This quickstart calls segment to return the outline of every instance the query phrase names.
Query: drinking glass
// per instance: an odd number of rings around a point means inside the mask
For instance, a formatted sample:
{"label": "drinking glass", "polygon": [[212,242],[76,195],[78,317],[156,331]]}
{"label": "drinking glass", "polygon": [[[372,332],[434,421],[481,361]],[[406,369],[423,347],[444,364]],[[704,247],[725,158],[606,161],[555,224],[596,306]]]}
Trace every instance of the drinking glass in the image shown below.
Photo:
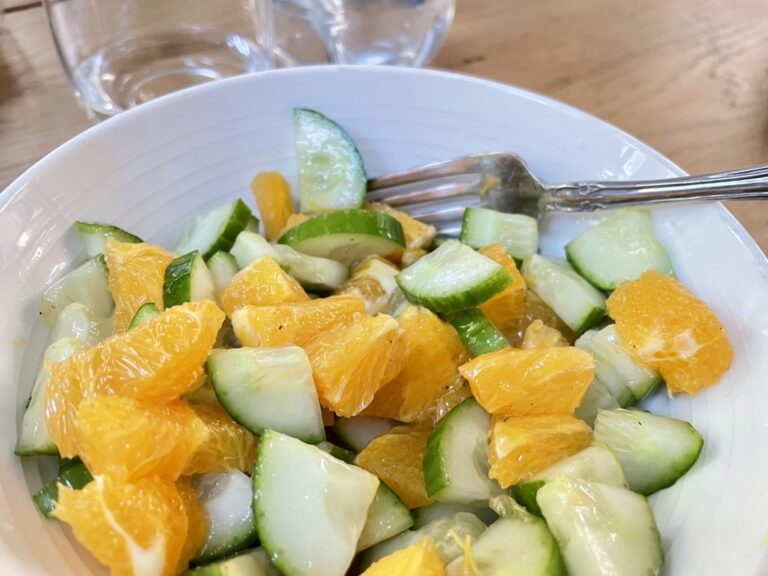
{"label": "drinking glass", "polygon": [[451,23],[455,7],[455,0],[251,0],[255,11],[272,20],[271,28],[277,63],[283,66],[330,63],[357,64],[384,64],[414,66],[424,66],[436,53]]}
{"label": "drinking glass", "polygon": [[55,45],[65,71],[79,100],[91,118],[102,119],[164,94],[186,87],[233,75],[265,69],[272,64],[271,31],[262,28],[265,21],[257,6],[252,11],[248,0],[44,0]]}

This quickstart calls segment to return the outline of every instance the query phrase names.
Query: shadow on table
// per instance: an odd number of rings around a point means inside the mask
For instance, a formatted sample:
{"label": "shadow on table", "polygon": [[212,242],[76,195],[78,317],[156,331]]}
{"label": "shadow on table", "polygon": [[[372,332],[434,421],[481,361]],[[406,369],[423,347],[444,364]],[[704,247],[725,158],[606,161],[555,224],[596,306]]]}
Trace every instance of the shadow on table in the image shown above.
{"label": "shadow on table", "polygon": [[22,54],[22,49],[8,28],[4,27],[0,27],[0,106],[6,101],[12,98],[21,96],[22,92],[19,80],[19,72],[23,73],[25,69],[32,70],[25,61],[22,61],[22,67],[18,70],[18,62],[16,63],[15,70],[11,67],[10,54]]}

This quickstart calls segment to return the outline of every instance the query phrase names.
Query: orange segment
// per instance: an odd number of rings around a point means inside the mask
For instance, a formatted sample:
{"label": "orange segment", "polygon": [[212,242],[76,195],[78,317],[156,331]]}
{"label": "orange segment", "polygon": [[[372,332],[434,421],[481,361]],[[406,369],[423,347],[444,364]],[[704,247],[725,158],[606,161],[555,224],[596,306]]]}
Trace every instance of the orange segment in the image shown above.
{"label": "orange segment", "polygon": [[489,477],[498,481],[502,488],[507,488],[533,475],[560,460],[574,454],[584,448],[591,442],[592,430],[588,425],[578,418],[568,415],[548,415],[546,416],[535,416],[495,418],[489,441]]}
{"label": "orange segment", "polygon": [[480,311],[503,333],[515,320],[521,318],[525,312],[526,284],[516,265],[514,259],[509,256],[503,246],[499,244],[492,244],[480,249],[479,253],[489,258],[506,269],[513,278],[513,282],[501,292],[495,295],[489,300],[479,306]]}
{"label": "orange segment", "polygon": [[114,336],[93,347],[76,354],[65,361],[49,367],[50,376],[47,387],[46,421],[48,429],[62,456],[71,457],[76,455],[74,424],[78,406],[82,400],[99,394],[113,394],[154,401],[165,401],[174,399],[195,387],[204,375],[204,365],[224,318],[222,311],[211,301],[201,301],[173,307],[144,325]]}
{"label": "orange segment", "polygon": [[261,172],[251,181],[251,188],[259,209],[261,220],[264,226],[266,239],[272,240],[277,239],[285,227],[289,217],[293,212],[293,203],[289,184],[279,172]]}
{"label": "orange segment", "polygon": [[197,449],[187,464],[183,473],[188,475],[197,473],[220,472],[235,469],[250,473],[252,469],[258,444],[257,438],[250,432],[235,422],[223,408],[217,403],[196,405],[192,406],[198,417],[202,420],[208,431],[207,438]]}
{"label": "orange segment", "polygon": [[460,379],[457,368],[470,357],[454,328],[441,320],[426,308],[411,306],[405,310],[398,320],[403,330],[403,338],[405,346],[405,361],[399,374],[390,382],[377,392],[372,403],[365,411],[366,415],[385,417],[407,422],[423,419],[426,413],[444,394],[455,386]]}
{"label": "orange segment", "polygon": [[355,462],[358,466],[371,472],[392,489],[408,508],[417,508],[433,502],[426,494],[423,469],[423,461],[431,429],[414,425],[396,427],[387,433],[374,439],[357,456]]}
{"label": "orange segment", "polygon": [[568,342],[557,329],[547,326],[540,319],[536,319],[526,328],[521,347],[523,349],[542,348],[568,346]]}
{"label": "orange segment", "polygon": [[320,334],[304,348],[313,368],[314,379],[322,406],[331,410],[340,416],[349,417],[359,414],[371,403],[376,392],[395,377],[402,367],[405,350],[400,328],[396,320],[386,315],[369,316],[359,315],[350,323],[341,325]]}
{"label": "orange segment", "polygon": [[434,226],[418,221],[407,214],[382,203],[370,203],[365,207],[370,210],[386,213],[400,223],[403,229],[407,249],[424,249],[429,247],[436,234],[436,230]]}
{"label": "orange segment", "polygon": [[154,574],[169,576],[176,574],[188,532],[188,520],[181,495],[172,482],[153,477],[129,483],[105,476],[95,476],[93,481],[80,490],[73,490],[59,484],[58,502],[53,513],[55,517],[71,526],[76,539],[102,563],[110,568],[112,576],[132,576],[140,574]]}
{"label": "orange segment", "polygon": [[368,257],[352,268],[350,277],[335,293],[359,297],[364,301],[367,313],[373,315],[380,313],[389,313],[397,308],[401,303],[405,301],[405,297],[396,282],[395,277],[399,272],[399,268],[389,261],[379,256],[374,255]]}
{"label": "orange segment", "polygon": [[504,326],[497,326],[513,347],[521,346],[526,330],[535,320],[539,319],[546,325],[557,329],[569,343],[575,342],[576,337],[574,333],[536,293],[531,291],[526,291],[524,305],[524,312],[522,316],[515,318],[510,317]]}
{"label": "orange segment", "polygon": [[263,306],[246,306],[233,312],[232,323],[235,333],[242,344],[249,347],[265,346],[270,347],[292,344],[303,347],[316,336],[338,324],[349,322],[355,315],[365,312],[365,305],[361,299],[353,296],[333,296],[326,298]]}
{"label": "orange segment", "polygon": [[145,303],[154,303],[161,311],[163,307],[163,287],[165,270],[175,255],[160,247],[145,243],[124,243],[108,238],[104,252],[104,256],[109,273],[108,286],[115,302],[114,328],[117,333],[126,330],[136,311]]}
{"label": "orange segment", "polygon": [[419,543],[393,553],[374,563],[361,576],[446,576],[446,570],[435,545],[429,538],[424,538]]}
{"label": "orange segment", "polygon": [[204,422],[198,417],[193,409],[181,401],[160,404],[116,396],[97,396],[83,401],[77,410],[76,437],[79,455],[92,474],[107,474],[116,478],[129,481],[148,476],[161,476],[174,481],[180,476],[191,456],[207,438],[208,432]]}
{"label": "orange segment", "polygon": [[401,258],[400,263],[403,268],[407,267],[411,265],[417,261],[422,257],[427,254],[427,251],[423,249],[416,249],[408,248],[403,251]]}
{"label": "orange segment", "polygon": [[725,329],[711,309],[674,278],[657,272],[647,272],[637,280],[621,283],[607,300],[608,314],[616,321],[616,330],[628,352],[641,363],[658,370],[665,381],[670,393],[684,392],[690,394],[696,394],[702,389],[718,382],[731,365],[733,354]]}
{"label": "orange segment", "polygon": [[233,277],[221,296],[222,307],[230,318],[235,310],[248,305],[265,305],[310,300],[307,295],[296,280],[288,274],[271,258],[264,256],[253,261]]}
{"label": "orange segment", "polygon": [[595,363],[594,358],[584,350],[572,347],[548,348],[523,350],[509,348],[477,357],[458,368],[460,373],[469,382],[473,395],[488,412],[520,415],[571,414],[580,403],[594,377]]}
{"label": "orange segment", "polygon": [[177,482],[177,487],[182,500],[183,510],[187,518],[188,529],[187,536],[184,542],[176,572],[180,573],[187,569],[190,560],[198,554],[207,540],[209,528],[209,520],[207,514],[199,502],[189,479],[183,478]]}

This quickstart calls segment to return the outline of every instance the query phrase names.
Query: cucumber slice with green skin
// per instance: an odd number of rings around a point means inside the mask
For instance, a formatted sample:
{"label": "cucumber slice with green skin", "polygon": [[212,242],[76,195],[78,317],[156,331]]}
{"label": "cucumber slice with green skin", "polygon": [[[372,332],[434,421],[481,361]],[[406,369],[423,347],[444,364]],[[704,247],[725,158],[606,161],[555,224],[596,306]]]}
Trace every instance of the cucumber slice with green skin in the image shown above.
{"label": "cucumber slice with green skin", "polygon": [[114,302],[108,287],[108,271],[103,256],[99,255],[88,260],[46,288],[39,301],[39,311],[47,326],[52,329],[55,325],[59,313],[68,305],[75,302],[81,303],[98,316],[104,318],[112,316],[114,308]]}
{"label": "cucumber slice with green skin", "polygon": [[176,258],[170,262],[165,272],[163,291],[164,307],[168,308],[188,302],[215,299],[215,290],[213,280],[204,260],[198,251],[194,251]]}
{"label": "cucumber slice with green skin", "polygon": [[402,226],[397,220],[385,213],[359,209],[348,209],[318,215],[288,230],[278,239],[278,243],[288,245],[300,252],[308,255],[333,259],[350,266],[370,255],[386,256],[402,251],[406,245]]}
{"label": "cucumber slice with green skin", "polygon": [[662,573],[663,556],[659,534],[651,508],[644,497],[624,488],[598,483],[566,478],[562,476],[552,480],[539,490],[537,500],[551,531],[555,535],[570,576],[652,576]]}
{"label": "cucumber slice with green skin", "polygon": [[621,466],[617,458],[609,448],[599,445],[594,445],[556,463],[536,474],[528,480],[513,487],[512,492],[516,499],[532,513],[541,515],[541,511],[536,500],[536,495],[539,489],[547,482],[559,476],[602,483],[622,487],[627,487],[627,482]]}
{"label": "cucumber slice with green skin", "polygon": [[120,242],[127,243],[142,243],[142,239],[116,226],[94,222],[89,222],[77,221],[76,224],[77,229],[86,251],[88,257],[93,257],[103,253],[108,239],[112,238]]}
{"label": "cucumber slice with green skin", "polygon": [[54,343],[64,338],[73,337],[81,341],[87,347],[94,346],[113,334],[112,318],[99,316],[83,304],[76,302],[66,306],[59,314],[54,327],[48,339],[48,343]]}
{"label": "cucumber slice with green skin", "polygon": [[161,312],[154,303],[144,303],[137,311],[129,324],[129,329],[135,328],[144,324],[159,316]]}
{"label": "cucumber slice with green skin", "polygon": [[575,410],[574,415],[592,426],[599,410],[606,410],[622,407],[611,392],[599,379],[595,378],[588,388],[583,398],[581,403]]}
{"label": "cucumber slice with green skin", "polygon": [[605,296],[579,275],[566,261],[534,254],[523,265],[523,276],[532,280],[532,288],[544,301],[575,333],[580,334],[601,322],[606,313],[605,304]]}
{"label": "cucumber slice with green skin", "polygon": [[[620,384],[629,389],[635,401],[640,401],[650,394],[661,383],[661,377],[656,371],[636,363],[624,349],[616,330],[615,324],[611,324],[591,334],[583,344],[585,348],[596,358],[596,376],[612,390]],[[580,338],[584,338],[587,333]]]}
{"label": "cucumber slice with green skin", "polygon": [[366,549],[361,555],[360,566],[361,573],[373,563],[392,553],[416,544],[425,537],[429,537],[435,545],[442,561],[447,564],[464,553],[458,542],[463,542],[468,535],[474,542],[487,528],[474,514],[461,512],[449,518],[441,518],[427,524],[416,530],[410,530],[402,532],[396,536]]}
{"label": "cucumber slice with green skin", "polygon": [[278,431],[310,443],[316,443],[325,439],[325,432],[317,393],[312,376],[312,368],[304,351],[295,345],[273,348],[214,349],[208,357],[207,370],[218,399],[233,419],[255,434],[261,434],[266,428]]}
{"label": "cucumber slice with green skin", "polygon": [[[625,407],[634,403],[636,399],[634,395],[623,378],[618,375],[611,365],[607,364],[604,359],[601,363],[598,358],[598,353],[594,348],[594,342],[598,332],[597,330],[588,330],[576,340],[575,346],[587,351],[595,357],[596,362],[595,379],[600,381],[604,387],[615,399],[619,407]],[[607,377],[605,381],[600,378],[600,374]],[[598,367],[602,370],[598,373]],[[598,344],[598,351],[600,348],[600,344]]]}
{"label": "cucumber slice with green skin", "polygon": [[194,251],[198,251],[206,259],[218,251],[230,251],[239,233],[243,231],[252,222],[253,216],[251,210],[240,198],[233,202],[213,209],[206,213],[196,216],[185,224],[175,251],[180,254],[187,254]]}
{"label": "cucumber slice with green skin", "polygon": [[645,272],[653,270],[665,274],[674,275],[672,264],[666,250],[656,237],[650,211],[642,207],[623,210],[592,227],[570,242],[565,249],[568,260],[577,272],[597,288],[608,291],[613,290],[623,281],[637,279]]}
{"label": "cucumber slice with green skin", "polygon": [[40,512],[47,518],[53,518],[52,513],[58,500],[58,485],[61,484],[71,489],[81,489],[93,479],[91,475],[83,463],[78,459],[66,460],[62,461],[58,471],[57,477],[44,485],[39,491],[32,496],[33,501]]}
{"label": "cucumber slice with green skin", "polygon": [[672,485],[695,464],[703,447],[704,442],[702,437],[688,422],[639,410],[616,409],[599,411],[594,426],[595,439],[607,445],[615,454],[621,464],[630,488],[637,493],[648,495]]}
{"label": "cucumber slice with green skin", "polygon": [[[502,495],[506,502],[497,510],[501,517],[490,526],[471,544],[473,572],[473,576],[565,576],[565,568],[556,540],[542,519],[527,512],[510,498]],[[461,556],[449,564],[446,570],[447,576],[464,576],[464,557]]]}
{"label": "cucumber slice with green skin", "polygon": [[316,257],[301,253],[286,245],[273,245],[260,235],[250,232],[243,232],[238,237],[231,251],[239,267],[244,268],[253,261],[263,256],[268,256],[277,262],[283,269],[294,277],[305,289],[313,291],[326,292],[340,287],[349,276],[349,268],[339,262],[326,258]]}
{"label": "cucumber slice with green skin", "polygon": [[498,243],[505,247],[508,254],[516,260],[523,260],[538,252],[538,228],[536,219],[525,215],[504,213],[485,208],[470,207],[465,210],[459,240],[473,248],[482,248],[491,244]]}
{"label": "cucumber slice with green skin", "polygon": [[61,362],[75,353],[87,347],[79,338],[67,337],[59,340],[50,345],[45,351],[42,364],[38,372],[32,391],[29,403],[23,417],[18,440],[14,450],[15,454],[19,456],[29,456],[49,454],[58,454],[58,449],[48,433],[45,414],[46,408],[46,393],[49,374],[45,367],[46,363]]}
{"label": "cucumber slice with green skin", "polygon": [[369,509],[366,522],[357,544],[357,551],[363,550],[390,538],[408,529],[413,525],[414,521],[410,511],[395,494],[385,484],[380,483],[374,499]]}
{"label": "cucumber slice with green skin", "polygon": [[277,244],[273,247],[277,255],[276,261],[282,266],[308,291],[326,293],[339,288],[349,277],[349,267],[335,260],[303,254],[289,246]]}
{"label": "cucumber slice with green skin", "polygon": [[230,282],[240,269],[234,256],[229,252],[218,251],[208,259],[207,264],[213,283],[215,295],[219,299]]}
{"label": "cucumber slice with green skin", "polygon": [[192,569],[183,573],[184,576],[280,576],[280,573],[270,563],[266,553],[263,549],[259,548],[258,549],[250,550],[229,558],[203,566]]}
{"label": "cucumber slice with green skin", "polygon": [[412,510],[414,521],[413,529],[418,529],[429,523],[442,518],[450,518],[460,512],[470,513],[478,517],[484,524],[489,525],[493,523],[498,517],[494,511],[487,507],[487,502],[481,505],[473,504],[469,505],[440,502],[435,502],[426,506]]}
{"label": "cucumber slice with green skin", "polygon": [[360,208],[364,203],[367,186],[367,179],[362,158],[353,141],[343,128],[319,112],[307,109],[295,109],[294,114],[298,175],[298,182],[301,211],[307,213],[316,213],[349,208]]}
{"label": "cucumber slice with green skin", "polygon": [[354,452],[335,445],[327,441],[321,441],[316,444],[317,447],[334,457],[347,463],[353,463],[355,456]]}
{"label": "cucumber slice with green skin", "polygon": [[355,555],[357,543],[367,519],[367,514],[378,488],[379,480],[368,472],[334,458],[316,447],[271,430],[266,430],[262,435],[253,473],[254,510],[259,537],[273,564],[286,576],[344,576]]}
{"label": "cucumber slice with green skin", "polygon": [[428,439],[423,465],[426,491],[429,497],[439,501],[463,504],[485,501],[502,492],[498,484],[488,477],[488,436],[491,426],[490,417],[474,398],[467,398],[442,418]]}
{"label": "cucumber slice with green skin", "polygon": [[496,351],[509,347],[509,343],[500,331],[485,317],[481,311],[475,308],[446,314],[446,319],[457,331],[461,340],[472,356],[477,356]]}
{"label": "cucumber slice with green skin", "polygon": [[507,270],[492,260],[476,252],[467,246],[455,240],[451,240],[444,243],[433,252],[426,255],[402,271],[396,277],[397,282],[410,301],[424,306],[438,313],[448,313],[472,308],[484,302],[511,284],[513,279]]}
{"label": "cucumber slice with green skin", "polygon": [[193,488],[200,504],[205,511],[208,519],[208,533],[206,541],[197,555],[190,563],[194,566],[204,564],[222,558],[250,547],[258,538],[252,508],[253,494],[251,478],[237,469],[225,472],[201,474],[193,480]]}
{"label": "cucumber slice with green skin", "polygon": [[246,231],[255,233],[259,233],[260,229],[260,223],[259,219],[252,215],[249,219],[248,223],[244,229]]}
{"label": "cucumber slice with green skin", "polygon": [[336,418],[332,427],[339,439],[355,452],[360,452],[374,439],[388,432],[397,425],[391,420],[382,418],[363,416],[356,416],[351,418]]}

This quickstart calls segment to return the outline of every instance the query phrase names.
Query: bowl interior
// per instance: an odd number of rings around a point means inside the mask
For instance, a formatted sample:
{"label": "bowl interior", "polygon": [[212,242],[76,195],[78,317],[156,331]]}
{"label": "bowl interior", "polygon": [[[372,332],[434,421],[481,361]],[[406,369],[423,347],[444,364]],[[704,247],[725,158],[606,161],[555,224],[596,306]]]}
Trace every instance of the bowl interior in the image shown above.
{"label": "bowl interior", "polygon": [[[407,69],[326,67],[276,71],[228,80],[175,94],[119,116],[88,131],[41,161],[0,196],[0,301],[7,312],[0,320],[0,411],[2,486],[0,490],[0,555],[7,574],[66,574],[107,573],[56,524],[39,518],[28,495],[39,487],[47,462],[21,461],[11,454],[47,332],[37,318],[36,303],[41,287],[84,256],[72,224],[77,218],[113,222],[153,242],[172,247],[181,225],[190,215],[239,196],[251,201],[248,182],[260,170],[279,170],[295,181],[292,109],[300,106],[318,109],[343,124],[358,143],[370,176],[465,154],[501,150],[518,152],[544,180],[657,178],[680,174],[680,170],[648,147],[607,124],[549,99],[499,84],[446,73]],[[768,374],[768,268],[761,252],[734,219],[718,204],[658,208],[653,213],[660,239],[668,247],[679,278],[715,309],[727,328],[736,352],[734,366],[720,385],[694,398],[655,396],[648,402],[653,410],[691,421],[705,436],[705,448],[697,465],[682,481],[652,498],[666,553],[668,574],[767,573],[768,563],[764,539],[768,525],[767,461],[761,456],[768,447],[768,393],[762,385]],[[549,216],[541,222],[543,253],[562,256],[564,243],[601,215]]]}

